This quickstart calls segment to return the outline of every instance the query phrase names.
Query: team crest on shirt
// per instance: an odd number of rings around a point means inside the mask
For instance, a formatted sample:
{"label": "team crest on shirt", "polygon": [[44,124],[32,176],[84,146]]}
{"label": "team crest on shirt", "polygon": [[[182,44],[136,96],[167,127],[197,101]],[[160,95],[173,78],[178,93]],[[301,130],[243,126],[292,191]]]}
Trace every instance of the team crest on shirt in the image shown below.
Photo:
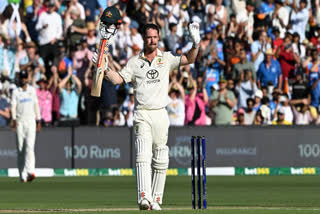
{"label": "team crest on shirt", "polygon": [[163,67],[163,63],[164,64],[162,60],[162,58],[158,58],[156,61],[156,66],[160,68]]}
{"label": "team crest on shirt", "polygon": [[163,64],[162,58],[158,58],[157,61],[157,65]]}

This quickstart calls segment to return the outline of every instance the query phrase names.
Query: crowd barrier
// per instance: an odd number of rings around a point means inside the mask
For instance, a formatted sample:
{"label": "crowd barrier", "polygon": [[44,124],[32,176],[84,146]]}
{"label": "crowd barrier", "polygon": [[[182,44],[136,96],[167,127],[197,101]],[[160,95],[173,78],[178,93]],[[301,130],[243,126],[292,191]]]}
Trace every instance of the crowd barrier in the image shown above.
{"label": "crowd barrier", "polygon": [[[191,136],[205,136],[207,141],[207,167],[311,167],[320,166],[320,136],[319,127],[315,126],[268,126],[264,127],[246,126],[226,126],[224,127],[171,127],[169,131],[168,143],[170,150],[169,154],[170,158],[169,168],[190,168],[191,152],[190,142]],[[36,167],[39,168],[116,168],[134,168],[135,162],[134,134],[132,128],[124,127],[105,128],[101,127],[61,127],[43,128],[41,132],[37,134],[35,150],[36,154]],[[0,129],[0,169],[16,168],[17,153],[16,152],[16,137],[14,132],[9,129]]]}

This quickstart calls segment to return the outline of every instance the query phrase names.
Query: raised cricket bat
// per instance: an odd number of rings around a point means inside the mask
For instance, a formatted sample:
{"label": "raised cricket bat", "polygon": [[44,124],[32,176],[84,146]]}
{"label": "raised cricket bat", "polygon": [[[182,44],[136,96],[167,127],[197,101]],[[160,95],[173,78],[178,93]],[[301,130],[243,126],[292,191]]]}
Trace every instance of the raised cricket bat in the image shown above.
{"label": "raised cricket bat", "polygon": [[108,45],[109,47],[109,40],[105,39],[101,39],[98,52],[98,56],[97,60],[96,67],[95,71],[93,75],[93,80],[91,90],[91,96],[100,97],[101,93],[101,89],[104,76],[104,71],[106,63],[106,61],[105,59],[109,50]]}

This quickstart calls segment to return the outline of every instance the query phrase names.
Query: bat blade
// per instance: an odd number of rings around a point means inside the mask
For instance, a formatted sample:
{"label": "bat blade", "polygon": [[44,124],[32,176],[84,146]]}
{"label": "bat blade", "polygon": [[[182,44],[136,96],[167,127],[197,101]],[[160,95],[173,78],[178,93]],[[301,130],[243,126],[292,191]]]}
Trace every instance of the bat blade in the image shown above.
{"label": "bat blade", "polygon": [[108,48],[108,40],[106,39],[101,39],[99,48],[98,55],[95,72],[94,71],[93,78],[93,79],[91,91],[91,96],[100,97],[101,93],[101,89],[104,76],[104,70],[106,62],[105,57],[106,59]]}

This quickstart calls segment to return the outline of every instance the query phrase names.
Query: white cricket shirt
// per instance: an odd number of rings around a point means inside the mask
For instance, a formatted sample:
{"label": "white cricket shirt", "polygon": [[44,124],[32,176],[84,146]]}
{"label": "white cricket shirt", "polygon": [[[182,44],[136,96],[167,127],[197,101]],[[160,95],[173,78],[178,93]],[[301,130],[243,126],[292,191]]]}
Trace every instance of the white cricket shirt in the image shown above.
{"label": "white cricket shirt", "polygon": [[[59,14],[55,12],[50,13],[50,14],[46,12],[43,12],[39,17],[38,21],[36,25],[36,30],[38,30],[39,34],[39,43],[40,45],[44,45],[49,43],[54,39],[58,39],[62,36],[63,32],[62,27],[62,20]],[[44,29],[43,28],[47,23],[48,27]]]}
{"label": "white cricket shirt", "polygon": [[20,87],[14,90],[12,96],[11,108],[12,114],[12,119],[15,120],[19,121],[24,120],[39,120],[41,119],[39,107],[38,100],[36,93],[35,88],[29,85],[28,85],[26,90],[25,91]]}
{"label": "white cricket shirt", "polygon": [[180,62],[181,56],[176,56],[169,52],[162,52],[159,50],[157,50],[157,54],[154,59],[151,63],[144,57],[144,53],[142,52],[138,55],[133,57],[128,61],[126,65],[119,73],[120,75],[126,83],[132,82],[133,84],[135,99],[135,109],[142,109],[151,110],[160,109],[166,107],[168,103],[168,94],[169,76],[170,72],[178,68]]}

